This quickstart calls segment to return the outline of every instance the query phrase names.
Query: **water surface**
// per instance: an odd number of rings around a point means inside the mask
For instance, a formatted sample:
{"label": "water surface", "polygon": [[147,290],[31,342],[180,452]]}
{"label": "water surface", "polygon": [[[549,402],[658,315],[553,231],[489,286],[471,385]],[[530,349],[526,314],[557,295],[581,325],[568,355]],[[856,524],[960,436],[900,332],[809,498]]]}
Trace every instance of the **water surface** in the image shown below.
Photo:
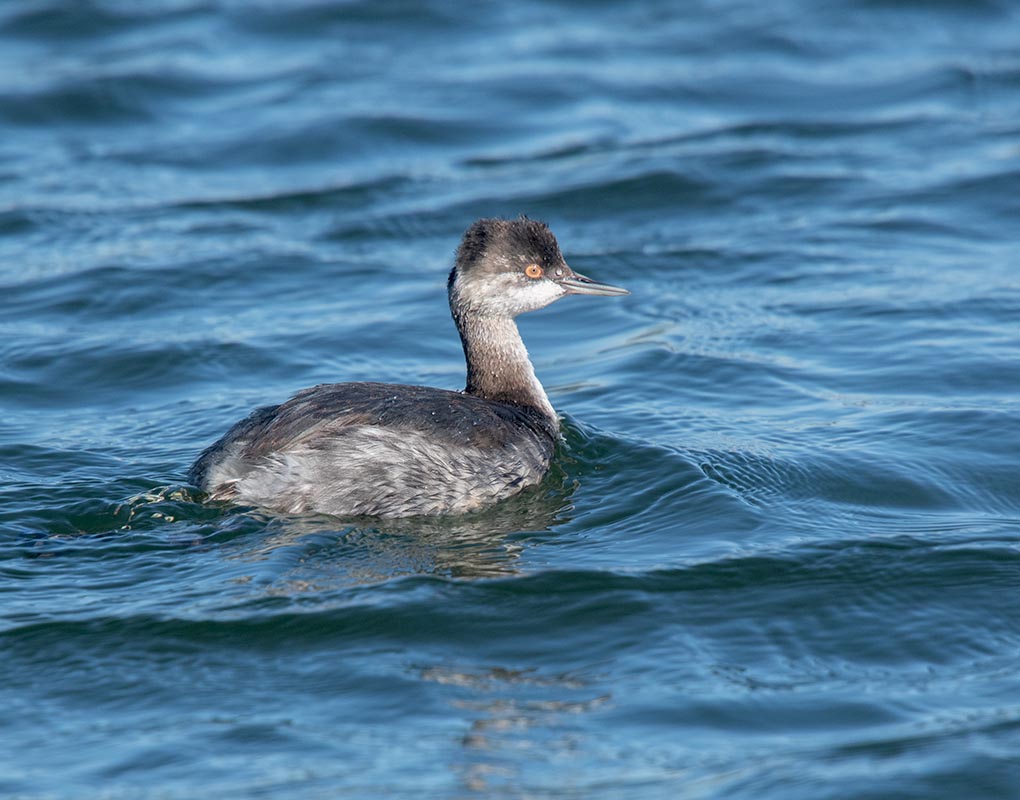
{"label": "water surface", "polygon": [[[21,798],[384,797],[769,798],[1014,797],[1020,785],[1020,478],[1020,272],[1020,14],[1011,2],[642,2],[575,5],[537,0],[465,11],[458,3],[63,2],[40,0],[0,8],[0,707],[0,794]],[[445,276],[460,234],[475,217],[522,213],[548,221],[577,270],[632,289],[627,299],[570,298],[520,321],[539,375],[564,419],[564,445],[540,488],[476,516],[373,524],[203,505],[184,477],[196,454],[246,412],[318,382],[371,379],[461,388],[464,362],[444,298]]]}

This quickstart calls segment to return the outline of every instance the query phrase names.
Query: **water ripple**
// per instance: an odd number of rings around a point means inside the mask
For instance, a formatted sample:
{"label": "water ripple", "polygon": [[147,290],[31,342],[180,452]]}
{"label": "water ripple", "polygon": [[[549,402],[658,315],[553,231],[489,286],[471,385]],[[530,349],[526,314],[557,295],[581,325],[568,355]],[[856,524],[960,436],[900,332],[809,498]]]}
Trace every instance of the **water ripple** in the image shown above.
{"label": "water ripple", "polygon": [[[0,7],[0,404],[0,644],[6,661],[3,730],[13,766],[0,773],[0,794],[22,797],[278,796],[565,797],[1011,797],[1017,782],[1017,574],[1020,537],[1017,236],[1017,7],[999,0],[666,3],[586,4],[531,0],[474,14],[448,3],[297,2],[283,5],[174,0],[138,4],[42,0]],[[538,374],[563,417],[563,442],[543,483],[500,506],[464,518],[394,521],[291,516],[203,502],[184,477],[192,458],[246,411],[318,382],[373,379],[461,388],[464,364],[443,291],[457,237],[474,217],[523,213],[548,220],[577,270],[629,287],[631,296],[602,304],[574,297],[520,322]]]}

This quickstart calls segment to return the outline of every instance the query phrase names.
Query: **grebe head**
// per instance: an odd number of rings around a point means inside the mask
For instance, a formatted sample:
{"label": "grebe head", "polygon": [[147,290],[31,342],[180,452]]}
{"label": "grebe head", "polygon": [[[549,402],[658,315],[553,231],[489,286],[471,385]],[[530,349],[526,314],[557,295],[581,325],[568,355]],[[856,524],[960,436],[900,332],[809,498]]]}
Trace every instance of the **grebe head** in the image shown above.
{"label": "grebe head", "polygon": [[514,220],[480,219],[468,228],[457,251],[456,262],[449,279],[448,288],[451,308],[455,317],[468,313],[486,316],[511,317],[543,307],[568,294],[613,295],[629,294],[628,290],[595,281],[575,272],[566,264],[555,238],[545,223],[522,217]]}

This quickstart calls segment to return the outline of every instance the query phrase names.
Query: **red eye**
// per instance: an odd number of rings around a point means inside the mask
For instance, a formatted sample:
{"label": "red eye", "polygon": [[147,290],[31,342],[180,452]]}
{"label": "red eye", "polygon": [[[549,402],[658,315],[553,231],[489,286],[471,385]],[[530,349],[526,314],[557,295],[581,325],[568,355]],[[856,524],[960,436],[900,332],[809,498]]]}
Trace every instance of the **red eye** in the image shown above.
{"label": "red eye", "polygon": [[536,264],[529,264],[525,270],[525,274],[532,279],[537,279],[542,277],[544,272],[542,268]]}

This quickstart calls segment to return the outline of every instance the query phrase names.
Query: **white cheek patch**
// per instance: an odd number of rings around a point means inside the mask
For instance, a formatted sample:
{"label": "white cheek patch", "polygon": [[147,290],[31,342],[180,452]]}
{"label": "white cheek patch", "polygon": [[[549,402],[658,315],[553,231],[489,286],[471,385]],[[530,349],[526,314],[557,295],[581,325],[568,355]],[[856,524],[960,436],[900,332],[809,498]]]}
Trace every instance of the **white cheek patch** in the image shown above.
{"label": "white cheek patch", "polygon": [[[541,308],[557,300],[566,293],[563,287],[548,279],[528,280],[524,282],[515,274],[509,273],[500,276],[484,288],[485,293],[478,298],[478,307],[489,313],[512,316]],[[476,285],[471,287],[471,291],[476,291],[480,288]]]}
{"label": "white cheek patch", "polygon": [[555,301],[565,294],[563,287],[550,280],[541,279],[531,282],[512,294],[509,298],[517,301],[518,313],[524,312],[541,308]]}

